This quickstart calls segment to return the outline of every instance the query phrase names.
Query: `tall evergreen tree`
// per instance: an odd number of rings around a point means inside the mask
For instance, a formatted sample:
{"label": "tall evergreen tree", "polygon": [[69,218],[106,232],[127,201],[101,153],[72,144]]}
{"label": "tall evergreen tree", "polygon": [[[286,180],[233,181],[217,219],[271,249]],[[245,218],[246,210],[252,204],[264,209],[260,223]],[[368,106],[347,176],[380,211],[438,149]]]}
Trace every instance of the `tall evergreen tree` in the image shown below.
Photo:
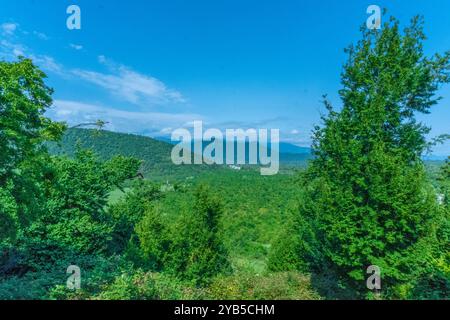
{"label": "tall evergreen tree", "polygon": [[384,293],[396,296],[408,295],[404,289],[430,259],[427,246],[434,236],[435,225],[439,212],[435,193],[427,181],[421,156],[427,146],[426,135],[430,129],[415,119],[416,113],[429,113],[430,108],[441,99],[435,95],[441,84],[450,82],[450,51],[443,55],[425,56],[423,48],[424,35],[422,18],[416,17],[402,33],[397,19],[391,18],[380,31],[362,29],[363,39],[347,49],[348,59],[342,74],[342,89],[339,93],[344,107],[336,112],[325,97],[328,115],[323,117],[324,126],[315,128],[313,146],[315,158],[307,174],[309,180],[307,201],[302,206],[302,214],[308,217],[315,232],[316,256],[309,257],[313,264],[322,269],[327,265],[337,276],[341,285],[354,289],[359,297],[365,296],[370,291],[366,288],[367,266],[376,265],[381,268]]}
{"label": "tall evergreen tree", "polygon": [[174,224],[170,226],[170,244],[164,259],[164,269],[169,272],[181,278],[192,282],[196,285],[204,285],[210,282],[212,278],[218,275],[227,273],[231,271],[231,267],[228,257],[228,253],[223,243],[219,228],[219,221],[223,211],[222,205],[217,196],[213,195],[208,187],[204,185],[199,185],[194,193],[193,205],[186,208],[179,218]]}

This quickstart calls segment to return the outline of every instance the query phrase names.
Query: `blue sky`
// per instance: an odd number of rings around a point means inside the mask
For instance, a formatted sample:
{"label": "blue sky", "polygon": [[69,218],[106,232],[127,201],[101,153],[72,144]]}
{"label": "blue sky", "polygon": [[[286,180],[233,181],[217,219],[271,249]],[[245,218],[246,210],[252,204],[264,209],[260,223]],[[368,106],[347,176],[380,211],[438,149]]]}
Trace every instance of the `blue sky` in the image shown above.
{"label": "blue sky", "polygon": [[[47,113],[56,120],[64,120],[74,124],[99,118],[110,122],[107,129],[157,136],[165,136],[178,127],[187,126],[194,120],[203,120],[208,127],[229,128],[280,128],[282,140],[304,146],[309,145],[311,128],[320,121],[320,114],[324,109],[320,102],[322,94],[327,93],[337,108],[340,104],[337,94],[341,69],[346,57],[342,49],[359,39],[359,27],[368,19],[367,8],[372,3],[386,8],[405,25],[414,14],[425,15],[427,40],[426,53],[443,52],[450,49],[450,4],[448,0],[326,1],[202,0],[191,1],[175,0],[144,1],[90,0],[16,0],[3,3],[0,13],[0,57],[9,60],[20,54],[33,58],[49,75],[48,83],[55,89],[53,108]],[[433,127],[433,135],[449,132],[450,106],[450,85],[440,90],[445,99],[428,115],[418,118]],[[81,8],[82,30],[68,30],[66,26],[66,7],[75,3]],[[450,144],[436,148],[435,154],[450,154]]]}

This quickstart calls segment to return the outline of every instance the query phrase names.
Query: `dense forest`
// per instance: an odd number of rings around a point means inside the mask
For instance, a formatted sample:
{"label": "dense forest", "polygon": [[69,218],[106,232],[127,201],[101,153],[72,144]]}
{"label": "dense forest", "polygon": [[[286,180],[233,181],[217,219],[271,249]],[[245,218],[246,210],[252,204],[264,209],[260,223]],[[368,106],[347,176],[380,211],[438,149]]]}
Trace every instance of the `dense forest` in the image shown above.
{"label": "dense forest", "polygon": [[[441,100],[435,94],[442,84],[450,82],[450,53],[426,57],[423,48],[424,37],[422,19],[414,18],[408,28],[401,30],[398,21],[392,18],[380,31],[362,29],[362,40],[347,49],[348,60],[343,69],[340,96],[344,107],[337,111],[324,96],[327,113],[313,132],[313,157],[287,155],[284,169],[276,176],[261,176],[257,168],[250,166],[237,171],[224,166],[174,166],[170,159],[171,144],[148,138],[99,130],[68,129],[66,124],[54,122],[45,116],[45,111],[52,106],[52,89],[45,84],[46,75],[27,58],[0,64],[0,299],[449,299],[450,292],[450,161],[424,164],[423,155],[432,146],[426,139],[430,129],[416,120],[417,113],[428,113]],[[367,268],[374,265],[381,269],[381,290],[367,288]],[[69,265],[80,267],[80,288],[67,286]]]}

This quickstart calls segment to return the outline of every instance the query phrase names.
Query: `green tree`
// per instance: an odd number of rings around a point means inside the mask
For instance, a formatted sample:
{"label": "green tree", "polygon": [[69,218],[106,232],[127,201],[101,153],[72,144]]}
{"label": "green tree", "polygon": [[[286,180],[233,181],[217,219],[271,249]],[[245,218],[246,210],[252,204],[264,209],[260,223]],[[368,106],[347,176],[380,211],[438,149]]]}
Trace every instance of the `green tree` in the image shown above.
{"label": "green tree", "polygon": [[148,206],[145,215],[141,222],[136,227],[136,232],[138,236],[142,255],[144,262],[143,264],[154,271],[163,271],[166,266],[165,261],[167,256],[174,253],[169,252],[172,239],[169,232],[168,225],[157,206]]}
{"label": "green tree", "polygon": [[416,299],[447,299],[450,295],[450,210],[449,205],[450,163],[448,159],[441,168],[438,179],[439,193],[438,198],[440,205],[440,209],[442,213],[436,224],[436,238],[433,242],[431,259],[424,272],[416,280],[412,291],[409,297]]}
{"label": "green tree", "polygon": [[[107,252],[113,237],[114,221],[113,217],[107,214],[106,209],[109,192],[116,188],[116,184],[121,183],[129,176],[135,176],[139,163],[133,158],[128,159],[129,165],[124,165],[126,158],[121,159],[118,167],[114,169],[115,161],[102,162],[90,150],[79,150],[74,158],[60,157],[53,157],[50,170],[45,174],[47,181],[45,196],[47,200],[45,210],[26,232],[24,236],[30,240],[24,240],[33,248],[39,247],[48,253],[41,256],[48,256],[51,261],[51,248],[59,248],[64,250],[87,254]],[[129,175],[123,174],[123,166],[130,169]],[[119,181],[117,177],[123,177]]]}
{"label": "green tree", "polygon": [[222,206],[217,197],[213,195],[208,187],[200,185],[193,194],[193,204],[185,203],[185,207],[180,208],[181,213],[175,222],[170,222],[158,206],[153,206],[148,209],[143,219],[136,228],[140,243],[141,251],[145,257],[156,270],[166,272],[175,276],[182,280],[190,281],[194,284],[199,286],[207,284],[215,276],[229,272],[231,267],[228,258],[228,253],[223,244],[219,229],[219,221],[222,214]]}
{"label": "green tree", "polygon": [[415,120],[416,113],[426,113],[440,100],[435,95],[441,84],[449,82],[450,53],[425,57],[423,50],[423,20],[416,16],[408,28],[401,32],[398,21],[392,18],[383,26],[382,31],[363,29],[363,39],[347,49],[349,57],[342,75],[343,89],[339,91],[343,104],[342,111],[334,111],[329,101],[324,102],[329,114],[323,118],[324,127],[316,127],[313,138],[314,159],[307,173],[307,188],[309,196],[303,205],[302,214],[309,218],[315,234],[314,242],[319,244],[314,264],[317,269],[329,268],[330,272],[335,272],[341,285],[353,288],[359,297],[364,297],[369,292],[365,286],[366,268],[371,265],[378,265],[382,271],[383,286],[387,294],[399,297],[409,294],[403,285],[418,276],[430,259],[429,242],[435,238],[436,222],[439,218],[436,195],[427,181],[423,164],[420,157],[428,145],[425,136],[430,129]]}
{"label": "green tree", "polygon": [[[139,224],[144,218],[148,211],[152,210],[153,203],[157,200],[162,197],[161,191],[159,186],[151,181],[138,179],[134,182],[130,190],[126,192],[125,197],[115,204],[109,205],[108,210],[109,214],[113,217],[114,224],[113,241],[116,252],[121,252],[129,246],[128,250],[133,248],[139,244],[134,240],[137,240],[135,236],[136,234],[135,229],[139,229]],[[142,227],[145,229],[141,232],[148,232],[147,227]]]}
{"label": "green tree", "polygon": [[199,185],[194,193],[195,199],[193,210],[182,217],[175,226],[174,231],[180,230],[172,245],[172,253],[168,258],[172,269],[182,274],[184,278],[191,280],[200,285],[207,283],[215,276],[229,272],[231,268],[228,258],[228,253],[224,246],[220,236],[219,227],[219,221],[223,211],[221,203],[217,196],[213,195],[210,189],[204,185]]}
{"label": "green tree", "polygon": [[[298,215],[299,206],[295,206],[289,209],[289,216],[286,217],[286,225],[281,229],[280,234],[276,237],[272,243],[270,252],[268,256],[267,268],[271,271],[275,272],[290,271],[297,271],[308,272],[309,268],[307,262],[308,260],[304,258],[311,249],[311,239],[313,235],[309,225],[302,215]],[[303,259],[298,259],[300,255]]]}
{"label": "green tree", "polygon": [[440,173],[440,177],[439,175],[438,180],[440,187],[440,202],[441,200],[446,207],[448,211],[449,209],[450,211],[450,157],[448,157],[445,162],[445,163],[441,168]]}
{"label": "green tree", "polygon": [[28,59],[21,58],[16,62],[0,62],[0,222],[0,240],[12,242],[22,227],[28,225],[39,213],[42,207],[42,188],[41,184],[43,169],[48,161],[48,155],[42,142],[50,140],[59,140],[65,127],[62,123],[53,122],[44,116],[45,111],[52,105],[52,89],[46,86],[44,82],[45,74],[41,71]]}
{"label": "green tree", "polygon": [[123,155],[117,155],[108,160],[105,164],[105,172],[111,184],[123,191],[121,184],[125,181],[134,178],[136,178],[136,174],[141,164],[141,161],[135,158],[122,156]]}

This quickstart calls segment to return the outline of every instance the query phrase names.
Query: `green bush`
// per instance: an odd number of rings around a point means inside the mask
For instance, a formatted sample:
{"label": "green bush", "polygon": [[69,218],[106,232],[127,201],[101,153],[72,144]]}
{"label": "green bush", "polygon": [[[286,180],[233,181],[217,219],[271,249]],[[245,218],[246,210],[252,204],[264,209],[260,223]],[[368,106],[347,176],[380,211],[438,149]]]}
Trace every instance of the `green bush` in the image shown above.
{"label": "green bush", "polygon": [[228,255],[220,238],[219,231],[219,221],[222,210],[220,203],[207,187],[201,186],[195,192],[193,205],[180,208],[180,214],[173,223],[160,211],[164,209],[157,205],[148,208],[143,220],[135,227],[140,243],[141,251],[154,270],[161,270],[174,275],[184,280],[188,280],[198,285],[206,284],[212,277],[222,273],[231,271],[231,266],[228,260]]}
{"label": "green bush", "polygon": [[201,299],[205,297],[205,293],[200,289],[193,287],[188,283],[182,282],[178,279],[169,275],[158,273],[145,272],[138,270],[131,273],[124,273],[115,278],[111,284],[105,287],[101,293],[93,297],[93,299],[110,300],[181,300]]}
{"label": "green bush", "polygon": [[223,300],[316,300],[321,298],[314,291],[311,286],[310,277],[297,272],[281,272],[279,273],[272,273],[262,276],[257,276],[250,274],[238,274],[231,276],[227,276],[217,277],[208,288],[209,298]]}
{"label": "green bush", "polygon": [[108,206],[108,213],[113,221],[113,230],[111,248],[115,253],[120,253],[128,247],[130,241],[136,237],[135,228],[144,217],[147,211],[150,211],[154,201],[160,199],[162,196],[159,186],[147,180],[137,180],[132,185],[130,190],[126,192],[125,196],[117,202]]}

